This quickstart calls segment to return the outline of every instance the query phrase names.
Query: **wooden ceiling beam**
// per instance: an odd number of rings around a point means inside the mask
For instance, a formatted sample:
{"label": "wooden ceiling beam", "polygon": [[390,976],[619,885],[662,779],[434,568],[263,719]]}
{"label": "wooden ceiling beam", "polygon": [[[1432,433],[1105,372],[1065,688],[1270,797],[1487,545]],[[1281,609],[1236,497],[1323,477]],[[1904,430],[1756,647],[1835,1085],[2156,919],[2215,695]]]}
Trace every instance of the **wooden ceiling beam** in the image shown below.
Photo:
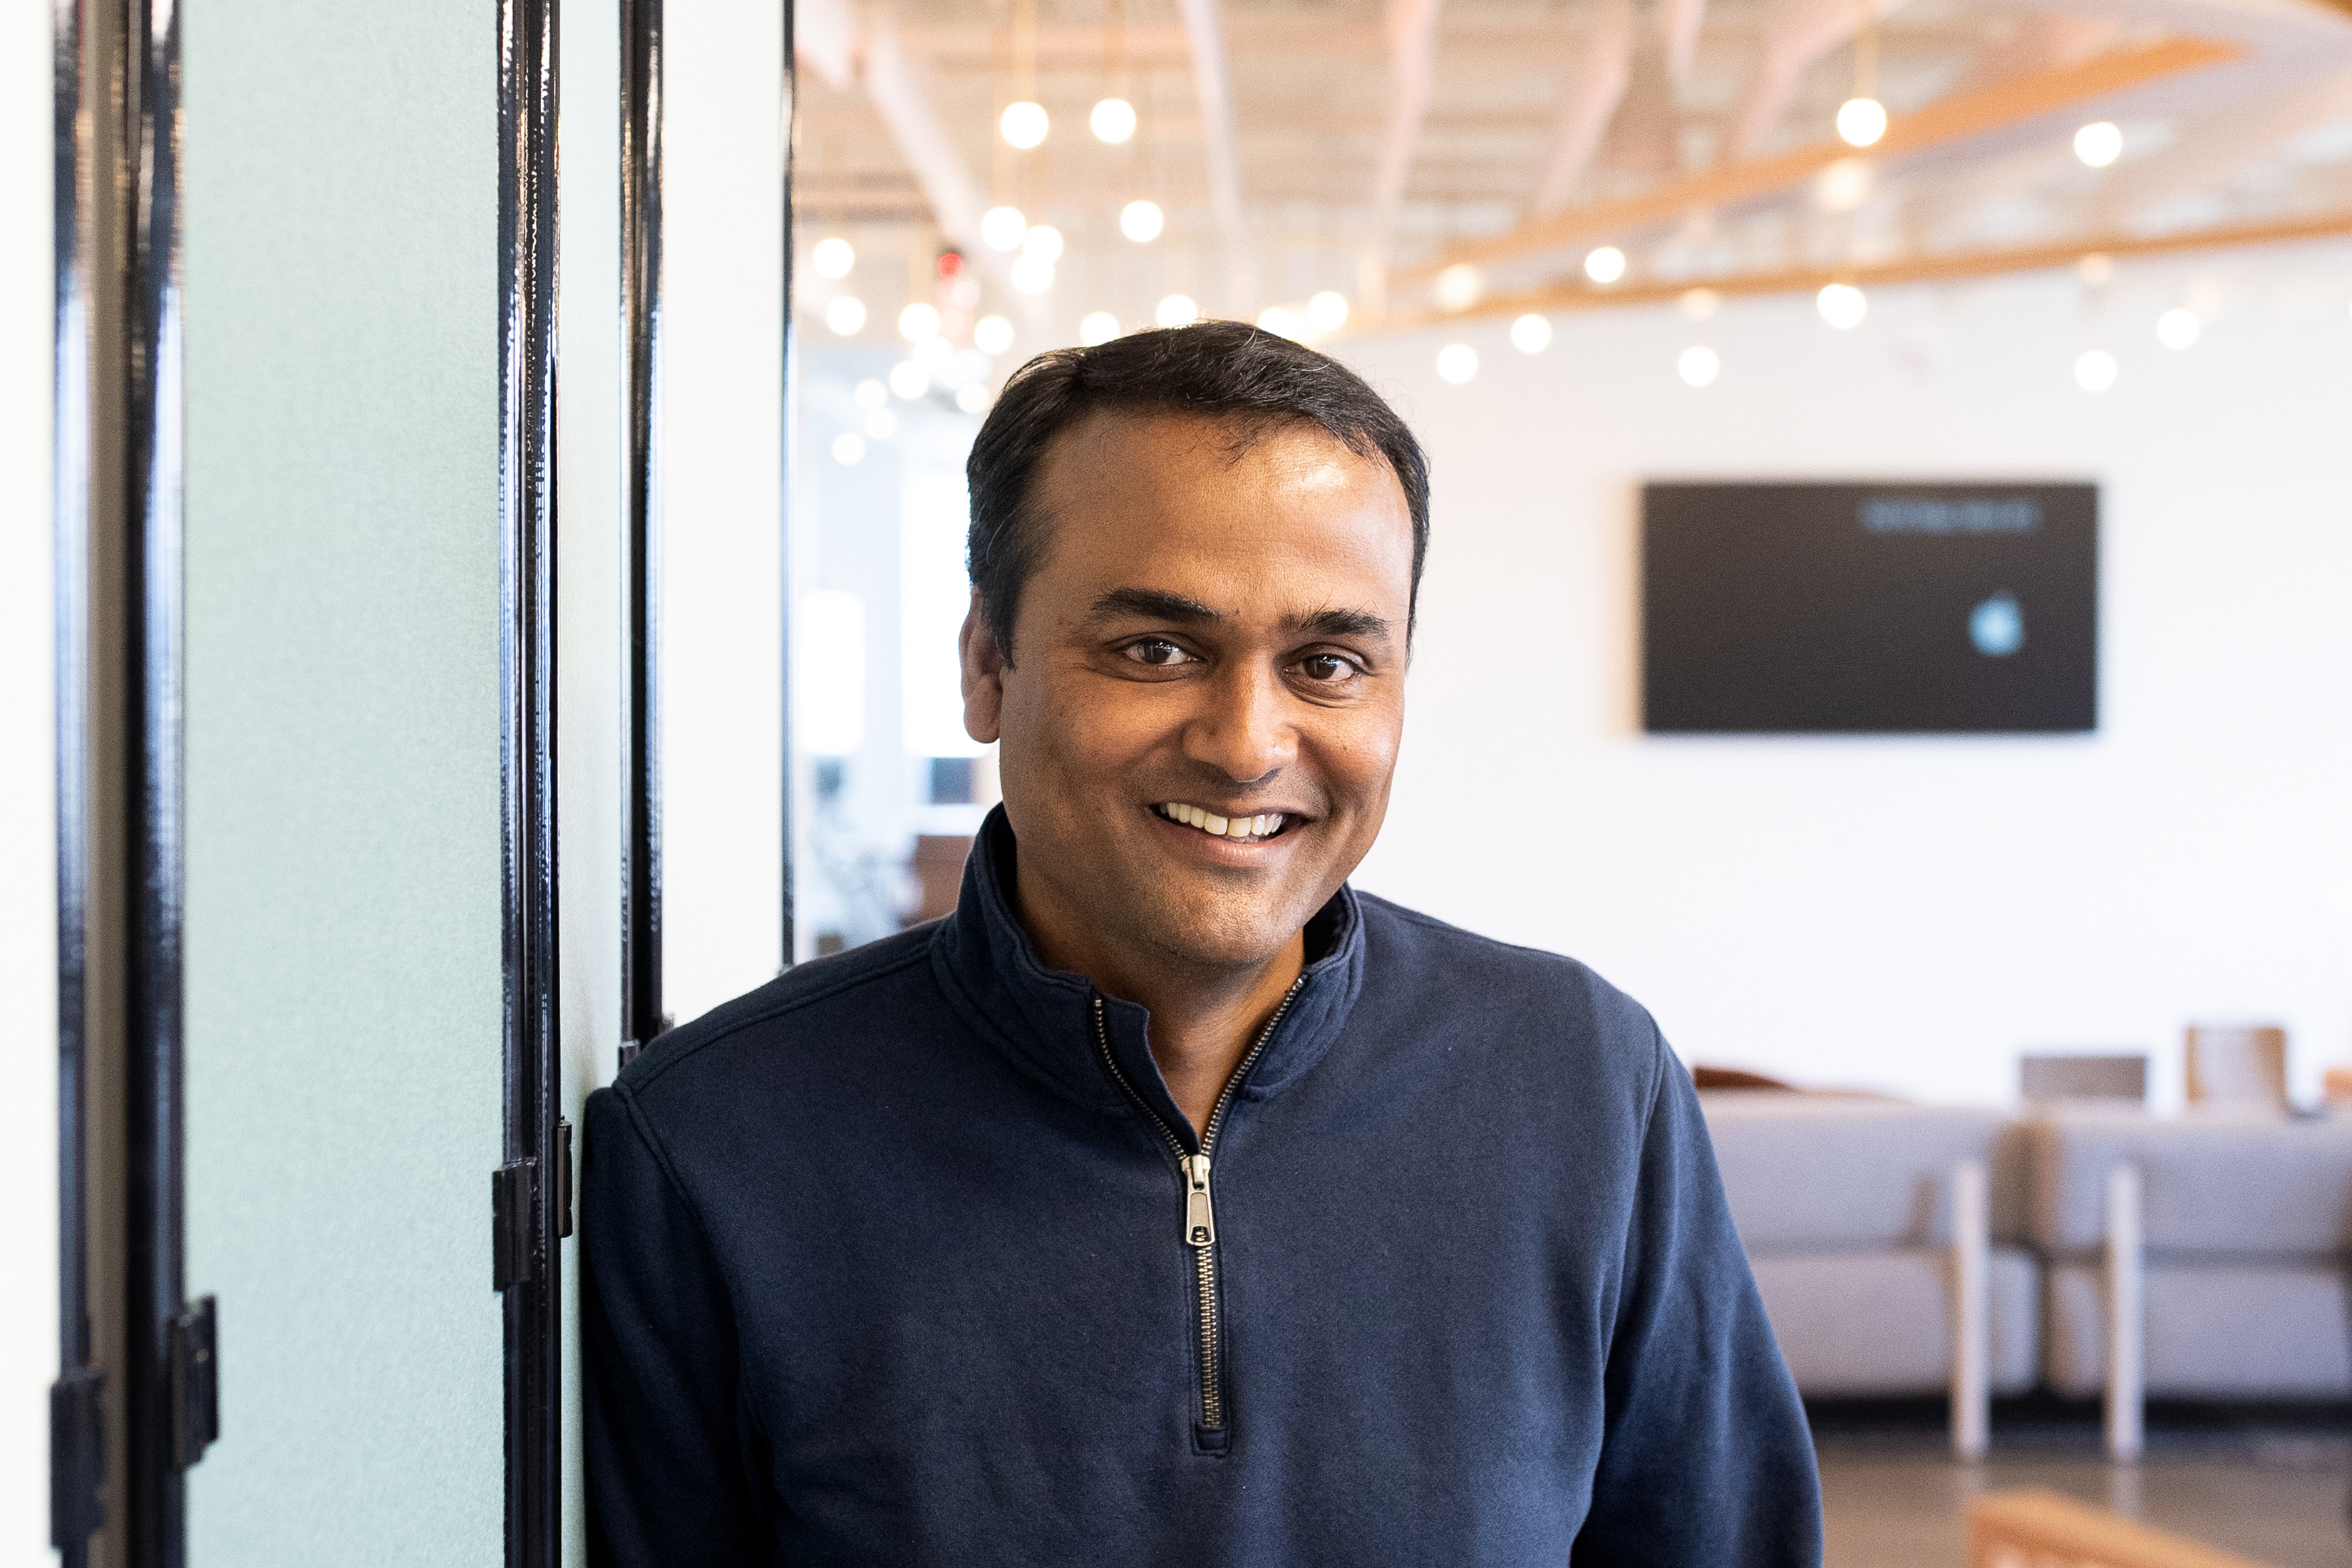
{"label": "wooden ceiling beam", "polygon": [[1727,298],[1813,292],[1832,282],[1868,288],[1944,281],[2074,268],[2091,255],[2118,259],[2213,249],[2255,247],[2352,237],[2352,210],[2338,210],[2314,216],[2212,227],[2158,237],[2111,233],[2041,245],[1927,254],[1846,267],[1806,267],[1603,287],[1580,283],[1488,297],[1465,310],[1393,312],[1349,328],[1349,335],[1390,333],[1478,319],[1669,303],[1700,289]]}
{"label": "wooden ceiling beam", "polygon": [[[2235,59],[2242,53],[2236,46],[2199,38],[2178,37],[2111,50],[2086,61],[2032,73],[1993,87],[1949,96],[1895,119],[1868,156],[1878,162],[1997,131],[2184,72]],[[1487,265],[1534,257],[1581,242],[1675,220],[1691,212],[1767,197],[1801,187],[1830,164],[1855,153],[1842,142],[1825,142],[1771,157],[1729,163],[1629,198],[1597,203],[1524,223],[1500,237],[1451,244],[1435,260],[1395,271],[1391,283],[1421,281],[1456,262]]]}

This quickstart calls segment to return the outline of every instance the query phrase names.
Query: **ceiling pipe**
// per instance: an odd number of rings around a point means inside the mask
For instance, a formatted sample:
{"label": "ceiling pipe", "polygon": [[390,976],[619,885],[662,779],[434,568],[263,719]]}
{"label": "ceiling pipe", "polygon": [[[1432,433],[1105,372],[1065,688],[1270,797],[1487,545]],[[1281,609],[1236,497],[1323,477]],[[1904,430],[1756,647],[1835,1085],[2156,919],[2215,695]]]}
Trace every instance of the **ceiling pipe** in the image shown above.
{"label": "ceiling pipe", "polygon": [[1566,208],[1625,94],[1630,79],[1635,26],[1630,0],[1600,0],[1592,26],[1579,53],[1563,96],[1553,132],[1553,153],[1532,208],[1538,216],[1549,216]]}
{"label": "ceiling pipe", "polygon": [[1211,205],[1224,241],[1228,290],[1239,307],[1255,310],[1256,289],[1255,263],[1246,226],[1223,16],[1219,0],[1180,0],[1180,8],[1192,55],[1193,79],[1202,116]]}

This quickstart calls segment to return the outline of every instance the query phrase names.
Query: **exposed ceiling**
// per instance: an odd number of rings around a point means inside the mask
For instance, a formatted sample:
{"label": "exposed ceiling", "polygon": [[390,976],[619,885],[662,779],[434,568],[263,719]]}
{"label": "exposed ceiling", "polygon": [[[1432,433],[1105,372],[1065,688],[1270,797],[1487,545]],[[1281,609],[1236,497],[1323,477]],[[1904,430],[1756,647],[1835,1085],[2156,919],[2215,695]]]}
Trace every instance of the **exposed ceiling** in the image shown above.
{"label": "exposed ceiling", "polygon": [[[866,296],[869,338],[889,338],[901,303],[931,296],[937,251],[959,246],[981,263],[983,305],[1019,322],[1025,349],[1075,340],[1088,311],[1146,324],[1162,295],[1184,293],[1213,315],[1245,317],[1332,289],[1354,303],[1353,331],[1412,325],[1440,316],[1649,300],[1701,284],[1734,292],[1836,277],[1902,277],[2046,266],[2073,253],[2352,231],[2352,14],[2307,0],[2089,0],[2062,10],[1969,0],[915,0],[890,10],[842,0],[799,0],[801,79],[794,187],[803,244],[839,234],[860,256],[850,278],[803,279],[810,313],[845,289]],[[1003,204],[1059,230],[1066,244],[1048,289],[1024,296],[977,233],[982,210]],[[1837,108],[1864,88],[1892,117],[1881,142],[1859,152],[1837,140]],[[1003,105],[1024,96],[1045,105],[1053,128],[1040,147],[1018,153],[995,130]],[[1089,134],[1088,109],[1105,96],[1133,102],[1140,128],[1121,146]],[[2121,129],[2122,153],[2109,167],[2087,167],[2073,150],[2077,127],[2104,120]],[[1137,197],[1160,204],[1167,230],[1147,245],[1122,237],[1117,217]],[[1605,244],[1625,253],[1624,276],[1603,288],[1583,277],[1585,253]]]}

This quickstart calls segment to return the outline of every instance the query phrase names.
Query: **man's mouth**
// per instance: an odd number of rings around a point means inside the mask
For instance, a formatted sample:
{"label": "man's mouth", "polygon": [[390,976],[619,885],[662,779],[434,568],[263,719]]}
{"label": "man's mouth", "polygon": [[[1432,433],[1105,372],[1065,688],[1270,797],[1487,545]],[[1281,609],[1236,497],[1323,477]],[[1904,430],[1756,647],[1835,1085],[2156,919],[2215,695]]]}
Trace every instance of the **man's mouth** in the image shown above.
{"label": "man's mouth", "polygon": [[1232,842],[1244,844],[1260,843],[1280,835],[1287,819],[1285,814],[1261,814],[1227,817],[1190,804],[1171,802],[1153,807],[1156,814],[1170,821]]}

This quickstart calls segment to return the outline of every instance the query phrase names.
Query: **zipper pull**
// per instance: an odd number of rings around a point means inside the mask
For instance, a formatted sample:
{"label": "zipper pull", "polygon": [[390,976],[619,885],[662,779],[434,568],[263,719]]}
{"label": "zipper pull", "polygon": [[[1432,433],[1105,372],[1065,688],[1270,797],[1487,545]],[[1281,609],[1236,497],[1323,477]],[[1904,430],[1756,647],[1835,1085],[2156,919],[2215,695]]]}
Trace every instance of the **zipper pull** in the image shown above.
{"label": "zipper pull", "polygon": [[1211,1160],[1204,1153],[1187,1156],[1181,1161],[1186,1187],[1185,1242],[1192,1247],[1205,1248],[1215,1241],[1213,1208],[1210,1183]]}

